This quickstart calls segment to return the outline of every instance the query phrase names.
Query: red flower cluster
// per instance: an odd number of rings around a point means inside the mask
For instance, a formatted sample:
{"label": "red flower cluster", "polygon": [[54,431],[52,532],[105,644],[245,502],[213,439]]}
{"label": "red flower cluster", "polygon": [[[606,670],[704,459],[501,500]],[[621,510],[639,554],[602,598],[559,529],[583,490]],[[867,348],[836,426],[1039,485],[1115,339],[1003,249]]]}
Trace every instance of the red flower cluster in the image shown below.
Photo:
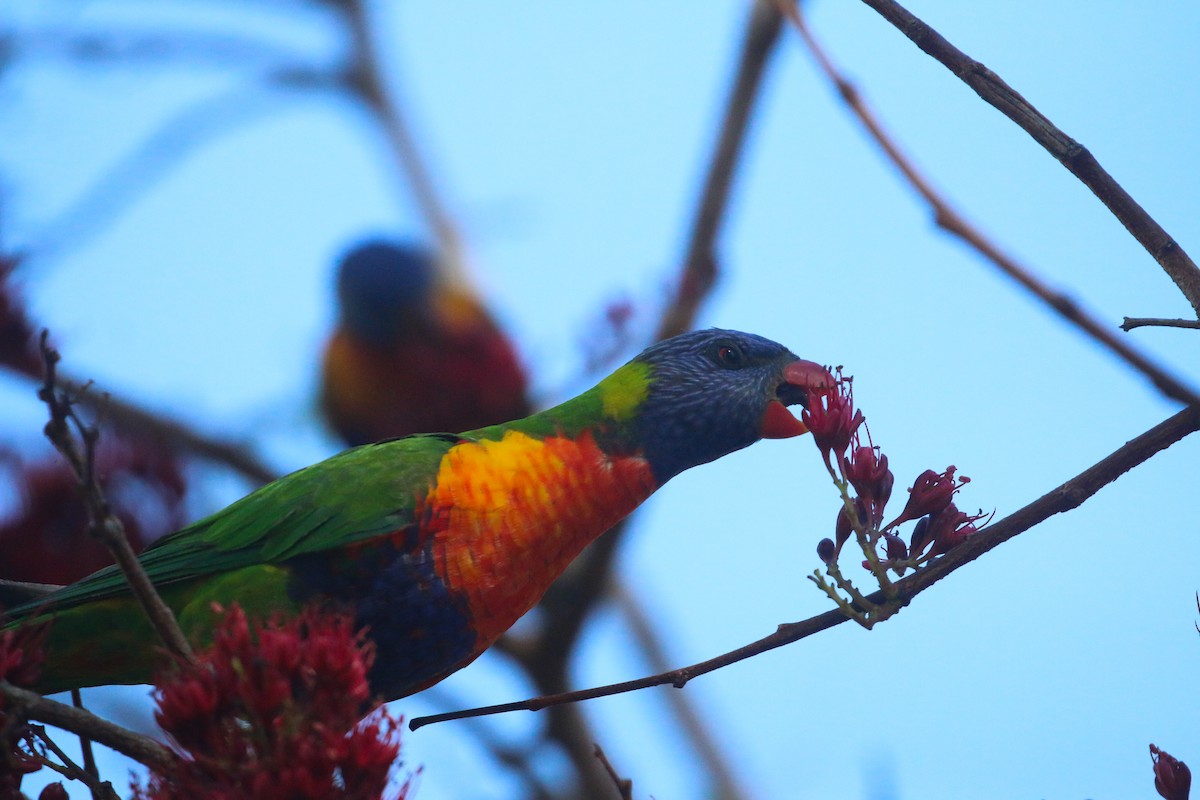
{"label": "red flower cluster", "polygon": [[[20,786],[24,776],[41,768],[42,764],[35,754],[34,744],[29,730],[22,719],[12,719],[6,711],[4,698],[0,695],[0,800],[21,797]],[[44,624],[27,626],[0,631],[0,679],[16,686],[31,686],[40,674],[44,654],[43,645],[47,628]]]}
{"label": "red flower cluster", "polygon": [[[152,775],[149,786],[136,788],[135,796],[141,800],[179,800],[202,797],[217,800],[252,797],[276,797],[303,800],[333,797],[377,800],[384,796],[391,769],[399,754],[399,721],[371,701],[367,675],[374,657],[373,647],[345,616],[310,609],[295,619],[252,625],[236,604],[226,613],[209,650],[198,654],[196,666],[181,665],[158,682],[156,719],[183,751],[169,770]],[[406,782],[393,797],[404,798],[409,790]]]}
{"label": "red flower cluster", "polygon": [[1168,800],[1188,800],[1190,792],[1191,776],[1190,771],[1186,764],[1157,747],[1151,743],[1150,750],[1155,778],[1155,787],[1160,796]]}
{"label": "red flower cluster", "polygon": [[[48,627],[46,623],[11,628],[0,631],[0,679],[16,686],[32,686],[41,674],[41,667],[44,660],[44,642]],[[4,699],[0,696],[0,709],[4,708]]]}
{"label": "red flower cluster", "polygon": [[[952,502],[953,495],[970,479],[956,475],[956,468],[952,465],[940,474],[929,469],[919,475],[909,492],[908,502],[898,517],[884,526],[884,510],[892,494],[894,479],[886,456],[871,441],[863,413],[854,406],[851,378],[843,377],[839,368],[834,384],[825,391],[813,391],[809,409],[803,413],[803,421],[810,430],[830,473],[836,482],[854,490],[850,506],[842,505],[837,516],[834,539],[823,539],[818,545],[818,556],[827,564],[836,560],[844,544],[856,529],[863,533],[870,548],[875,548],[880,564],[901,574],[906,569],[950,550],[977,530],[975,524],[983,515],[968,515],[958,510]],[[895,530],[901,523],[919,519],[907,544]]]}

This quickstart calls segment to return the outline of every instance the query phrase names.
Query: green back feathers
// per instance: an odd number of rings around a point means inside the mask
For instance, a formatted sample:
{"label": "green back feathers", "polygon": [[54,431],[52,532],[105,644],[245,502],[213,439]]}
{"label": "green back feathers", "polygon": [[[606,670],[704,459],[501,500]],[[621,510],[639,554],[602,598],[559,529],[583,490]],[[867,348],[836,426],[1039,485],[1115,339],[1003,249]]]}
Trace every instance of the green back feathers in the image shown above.
{"label": "green back feathers", "polygon": [[[541,438],[552,435],[575,436],[592,429],[598,438],[623,450],[634,448],[632,422],[649,389],[650,367],[640,362],[630,362],[578,397],[527,418],[458,435],[422,434],[353,448],[266,485],[229,506],[154,543],[140,558],[152,582],[164,588],[196,577],[230,572],[252,566],[280,563],[296,556],[332,550],[397,531],[413,524],[416,499],[432,484],[444,454],[460,440],[500,439],[510,429]],[[49,610],[61,610],[84,603],[128,594],[125,578],[116,567],[108,567],[39,601],[11,608],[8,613],[18,617],[50,604]]]}
{"label": "green back feathers", "polygon": [[[263,487],[223,509],[154,543],[139,558],[153,583],[161,587],[199,576],[281,561],[297,556],[328,550],[399,530],[412,523],[416,496],[432,482],[442,457],[458,438],[438,435],[419,435],[350,449],[319,463],[297,471]],[[49,600],[54,610],[127,593],[126,579],[116,567],[108,567],[43,599],[8,610],[14,617],[33,611]]]}

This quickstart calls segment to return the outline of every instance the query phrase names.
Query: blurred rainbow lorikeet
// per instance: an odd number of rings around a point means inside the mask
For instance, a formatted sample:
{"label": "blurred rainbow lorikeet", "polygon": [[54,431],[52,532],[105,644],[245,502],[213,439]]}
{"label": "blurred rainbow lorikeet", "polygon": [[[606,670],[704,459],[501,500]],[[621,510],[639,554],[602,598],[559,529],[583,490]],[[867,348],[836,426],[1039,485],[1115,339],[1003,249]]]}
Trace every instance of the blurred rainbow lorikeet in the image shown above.
{"label": "blurred rainbow lorikeet", "polygon": [[[519,420],[457,434],[417,435],[354,448],[269,484],[215,514],[156,542],[141,555],[143,565],[193,642],[204,643],[218,618],[211,604],[237,602],[252,615],[289,614],[315,602],[350,613],[377,646],[377,658],[370,674],[372,691],[386,700],[402,697],[433,684],[470,663],[531,607],[581,550],[678,473],[767,438],[793,437],[807,429],[785,406],[807,403],[810,390],[832,384],[828,371],[764,337],[715,329],[681,335],[650,347],[588,391],[553,408]],[[119,572],[111,568],[8,612],[16,618],[53,618],[46,641],[47,659],[39,690],[49,692],[87,685],[148,682],[162,652]]]}
{"label": "blurred rainbow lorikeet", "polygon": [[442,274],[431,251],[413,245],[386,241],[371,241],[354,248],[341,259],[337,274],[338,323],[324,351],[321,408],[332,428],[346,444],[357,445],[410,434],[469,430],[526,416],[531,410],[526,397],[526,377],[511,343],[474,295]]}

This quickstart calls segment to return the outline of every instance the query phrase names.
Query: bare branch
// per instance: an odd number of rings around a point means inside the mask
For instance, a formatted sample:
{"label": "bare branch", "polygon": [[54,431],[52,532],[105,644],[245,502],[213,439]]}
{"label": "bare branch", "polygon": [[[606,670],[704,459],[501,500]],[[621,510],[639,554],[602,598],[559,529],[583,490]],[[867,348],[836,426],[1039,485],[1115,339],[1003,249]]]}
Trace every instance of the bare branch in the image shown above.
{"label": "bare branch", "polygon": [[1175,283],[1200,317],[1200,269],[1177,242],[1121,187],[1086,148],[1059,129],[1029,102],[988,68],[959,50],[941,35],[894,0],[863,0],[926,53],[945,66],[984,99],[1028,133],[1095,194],[1160,265]]}
{"label": "bare branch", "polygon": [[144,69],[182,63],[222,68],[235,68],[242,72],[250,70],[273,72],[295,68],[305,61],[304,54],[289,48],[279,46],[263,38],[228,33],[191,30],[140,33],[125,29],[115,33],[107,31],[82,31],[69,28],[45,28],[25,34],[14,40],[11,56],[15,58],[58,58],[91,64],[99,62]]}
{"label": "bare branch", "polygon": [[250,87],[242,86],[188,106],[169,119],[144,141],[114,163],[68,208],[45,226],[35,237],[25,256],[31,261],[46,261],[78,247],[100,232],[190,153],[212,138],[270,110],[264,102],[269,96],[269,88],[255,85]]}
{"label": "bare branch", "polygon": [[[118,427],[145,437],[158,440],[166,447],[223,464],[256,484],[267,484],[279,477],[279,473],[265,464],[244,445],[214,438],[196,431],[178,420],[163,416],[106,391],[98,391],[87,382],[58,374],[57,381],[78,405],[85,406],[97,413],[102,410],[108,420]],[[26,375],[25,370],[6,364],[0,366]]]}
{"label": "bare branch", "polygon": [[[712,252],[726,210],[729,192],[738,166],[745,134],[761,83],[762,75],[777,41],[781,23],[778,13],[766,2],[755,2],[748,17],[737,68],[711,158],[706,183],[697,204],[696,217],[674,295],[660,322],[656,337],[661,339],[691,329],[700,306],[715,281],[716,263]],[[501,641],[501,648],[515,658],[542,694],[560,693],[568,686],[567,668],[583,625],[602,597],[612,577],[612,563],[628,525],[622,523],[591,544],[539,603],[540,633],[533,641],[518,642],[509,637]],[[578,714],[554,711],[549,722],[550,734],[564,745],[585,781],[591,776],[584,762],[592,760],[591,741]],[[723,783],[722,774],[727,771],[718,761],[706,763],[716,780]],[[698,752],[706,753],[705,742],[695,739]],[[600,790],[592,787],[590,795]]]}
{"label": "bare branch", "polygon": [[150,738],[133,732],[99,717],[83,709],[78,709],[41,696],[34,692],[14,686],[6,681],[0,681],[0,695],[8,700],[13,711],[26,718],[46,723],[89,738],[152,768],[163,769],[172,763],[173,756],[167,748]]}
{"label": "bare branch", "polygon": [[[70,464],[80,483],[80,494],[88,511],[90,532],[108,546],[155,631],[172,652],[190,662],[194,662],[194,655],[172,612],[155,590],[128,541],[120,521],[113,514],[96,478],[94,467],[94,447],[99,434],[97,428],[85,426],[72,407],[73,400],[57,386],[57,364],[61,356],[47,344],[47,333],[43,330],[41,344],[45,367],[45,380],[38,397],[49,407],[50,419],[45,428],[45,435]],[[83,440],[83,450],[79,449],[72,434],[72,425]]]}
{"label": "bare branch", "polygon": [[[99,800],[98,796],[100,792],[97,787],[100,783],[99,772],[96,764],[91,740],[85,736],[79,736],[80,748],[84,764],[81,770],[94,781],[88,784],[94,797]],[[73,707],[83,709],[81,689],[75,688],[70,691]]]}
{"label": "bare branch", "polygon": [[[899,604],[905,606],[917,595],[954,571],[1008,540],[1057,514],[1076,508],[1105,486],[1176,442],[1200,429],[1200,406],[1185,409],[1127,443],[1099,462],[1031,503],[972,536],[927,567],[893,584]],[[535,711],[562,703],[571,703],[663,685],[681,688],[691,679],[763,653],[795,642],[848,621],[849,616],[835,608],[800,622],[781,624],[773,634],[711,659],[686,667],[639,679],[583,690],[533,698],[523,701],[415,718],[410,721],[409,727],[414,730],[429,724],[457,719],[523,710]],[[889,602],[883,591],[867,596],[874,603]]]}
{"label": "bare branch", "polygon": [[1200,320],[1175,319],[1153,318],[1141,318],[1125,317],[1120,329],[1127,332],[1140,327],[1150,326],[1163,327],[1169,327],[1189,329],[1200,329]]}
{"label": "bare branch", "polygon": [[[668,701],[681,729],[686,732],[702,763],[706,764],[714,783],[705,791],[707,795],[728,800],[739,800],[745,796],[736,780],[732,769],[710,730],[692,704],[683,701],[688,697],[682,693],[670,693]],[[652,670],[663,672],[670,670],[667,653],[642,605],[625,583],[614,581],[612,593],[633,635],[635,641],[646,657]]]}
{"label": "bare branch", "polygon": [[621,777],[609,760],[599,744],[594,744],[594,755],[600,762],[611,779],[620,797],[624,800],[632,800],[632,780]]}
{"label": "bare branch", "polygon": [[439,243],[444,264],[452,277],[461,279],[465,270],[465,250],[461,234],[438,191],[414,138],[411,127],[399,104],[392,101],[384,84],[382,63],[371,33],[368,11],[363,0],[347,0],[339,8],[344,14],[351,38],[353,59],[347,78],[347,85],[377,120],[392,146],[392,151],[401,172],[407,180],[417,205]]}
{"label": "bare branch", "polygon": [[[62,767],[56,767],[51,763],[46,763],[68,779],[81,781],[86,785],[95,800],[121,800],[109,782],[100,780],[94,768],[94,761],[90,770],[87,765],[87,760],[90,756],[90,749],[85,752],[85,766],[81,767],[73,762],[58,745],[51,739],[42,726],[30,726],[30,730],[41,740],[45,747],[56,755],[62,763]],[[81,742],[91,740],[81,736]]]}
{"label": "bare branch", "polygon": [[162,416],[108,392],[84,391],[85,382],[71,378],[60,378],[60,382],[79,402],[97,412],[102,410],[108,420],[117,426],[160,441],[171,448],[220,463],[231,468],[256,484],[268,483],[280,477],[278,472],[265,464],[244,445],[213,438],[194,430],[178,420]]}
{"label": "bare branch", "polygon": [[1070,297],[1052,288],[1029,269],[1008,255],[957,212],[920,172],[884,129],[855,86],[841,74],[807,26],[797,6],[785,0],[776,1],[810,50],[823,73],[834,85],[842,98],[879,146],[931,208],[938,226],[961,239],[1041,300],[1054,311],[1089,335],[1146,377],[1164,394],[1185,404],[1199,405],[1200,397],[1197,392],[1133,347]]}
{"label": "bare branch", "polygon": [[691,329],[700,306],[716,281],[719,270],[716,246],[749,123],[760,89],[762,78],[779,36],[782,21],[775,8],[765,0],[755,0],[744,36],[741,53],[715,148],[711,158],[703,190],[699,199],[681,271],[670,306],[665,310],[656,334],[657,340],[665,339]]}

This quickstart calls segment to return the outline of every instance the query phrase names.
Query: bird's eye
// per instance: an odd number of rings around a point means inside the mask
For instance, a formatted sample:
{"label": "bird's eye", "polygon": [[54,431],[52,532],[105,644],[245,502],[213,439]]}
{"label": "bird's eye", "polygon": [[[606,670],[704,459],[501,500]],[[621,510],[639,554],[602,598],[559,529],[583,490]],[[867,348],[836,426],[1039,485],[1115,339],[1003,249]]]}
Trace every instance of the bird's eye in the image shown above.
{"label": "bird's eye", "polygon": [[724,343],[718,345],[715,350],[716,361],[722,366],[728,368],[738,368],[744,365],[745,359],[744,353],[737,345],[730,343]]}

